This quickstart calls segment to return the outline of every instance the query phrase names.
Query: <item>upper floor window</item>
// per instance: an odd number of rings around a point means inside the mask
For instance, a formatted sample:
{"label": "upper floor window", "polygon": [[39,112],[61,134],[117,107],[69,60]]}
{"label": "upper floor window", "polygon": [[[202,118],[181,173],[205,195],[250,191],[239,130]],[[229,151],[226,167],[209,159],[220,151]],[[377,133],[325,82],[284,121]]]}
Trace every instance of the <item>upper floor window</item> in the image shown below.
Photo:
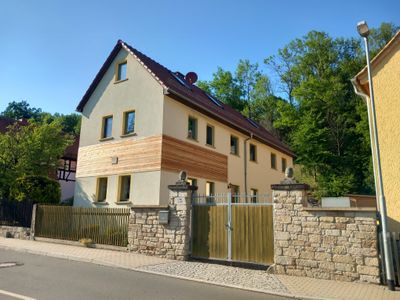
{"label": "upper floor window", "polygon": [[207,125],[206,130],[206,144],[212,146],[214,146],[214,127],[210,125]]}
{"label": "upper floor window", "polygon": [[197,119],[189,116],[188,121],[188,138],[192,139],[197,140]]}
{"label": "upper floor window", "polygon": [[281,162],[282,168],[282,172],[285,172],[286,171],[287,163],[286,159],[284,158],[282,158]]}
{"label": "upper floor window", "polygon": [[257,160],[257,149],[256,145],[252,144],[250,144],[250,161],[256,162]]}
{"label": "upper floor window", "polygon": [[112,125],[113,117],[111,116],[105,116],[107,117],[103,117],[102,131],[102,135],[101,138],[107,138],[112,137]]}
{"label": "upper floor window", "polygon": [[271,154],[271,168],[276,169],[277,169],[276,164],[276,154],[272,153]]}
{"label": "upper floor window", "polygon": [[116,81],[118,81],[125,80],[127,77],[127,62],[125,61],[126,62],[119,63],[117,66]]}
{"label": "upper floor window", "polygon": [[135,111],[129,111],[124,113],[124,123],[123,125],[124,129],[123,134],[129,134],[134,133],[135,129]]}
{"label": "upper floor window", "polygon": [[131,180],[131,176],[129,175],[124,175],[126,176],[121,176],[119,180],[120,181],[119,184],[120,184],[119,189],[119,200],[122,201],[128,201],[130,198],[130,192]]}
{"label": "upper floor window", "polygon": [[107,194],[107,189],[108,179],[105,177],[101,177],[103,178],[98,178],[97,182],[97,186],[96,199],[98,202],[103,202],[106,200]]}
{"label": "upper floor window", "polygon": [[237,155],[239,154],[239,150],[238,146],[239,146],[238,138],[234,136],[231,136],[230,141],[230,153],[233,154]]}

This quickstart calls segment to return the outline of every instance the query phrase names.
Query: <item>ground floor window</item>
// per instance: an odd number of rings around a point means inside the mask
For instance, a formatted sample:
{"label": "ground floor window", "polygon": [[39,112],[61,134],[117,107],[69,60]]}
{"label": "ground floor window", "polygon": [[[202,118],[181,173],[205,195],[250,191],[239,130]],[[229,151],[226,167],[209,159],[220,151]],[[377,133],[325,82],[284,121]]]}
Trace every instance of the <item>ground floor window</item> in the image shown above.
{"label": "ground floor window", "polygon": [[215,184],[216,183],[212,182],[207,181],[206,184],[206,192],[207,202],[211,202],[213,201],[213,197],[211,196],[214,196],[215,192]]}
{"label": "ground floor window", "polygon": [[106,177],[101,177],[103,178],[98,178],[97,183],[97,190],[96,195],[97,195],[96,199],[98,202],[102,202],[106,201],[107,193],[108,178]]}
{"label": "ground floor window", "polygon": [[258,201],[257,202],[258,190],[256,189],[252,189],[250,190],[250,194],[251,202],[253,203],[257,203]]}
{"label": "ground floor window", "polygon": [[131,178],[131,176],[129,175],[123,175],[125,176],[120,176],[119,181],[120,186],[119,187],[119,201],[129,201],[130,197]]}
{"label": "ground floor window", "polygon": [[235,185],[231,185],[231,202],[234,203],[239,203],[240,201],[240,191],[239,186]]}

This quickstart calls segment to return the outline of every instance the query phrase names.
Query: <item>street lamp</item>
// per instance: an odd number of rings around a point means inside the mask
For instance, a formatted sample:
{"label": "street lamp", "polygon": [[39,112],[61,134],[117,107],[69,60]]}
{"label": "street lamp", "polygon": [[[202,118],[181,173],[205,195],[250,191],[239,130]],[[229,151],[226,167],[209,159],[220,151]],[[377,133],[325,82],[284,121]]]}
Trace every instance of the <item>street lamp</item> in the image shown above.
{"label": "street lamp", "polygon": [[357,31],[364,40],[367,64],[371,109],[371,115],[369,119],[372,120],[372,125],[369,126],[371,134],[374,140],[371,140],[371,146],[372,154],[375,154],[376,166],[374,162],[374,176],[378,177],[375,181],[375,188],[378,193],[379,190],[379,203],[380,219],[382,227],[383,246],[384,254],[384,262],[389,290],[393,291],[395,290],[394,283],[394,275],[392,255],[390,240],[387,234],[387,212],[382,177],[378,133],[376,122],[376,114],[374,96],[371,67],[370,63],[368,37],[370,32],[366,21],[362,21],[357,24]]}

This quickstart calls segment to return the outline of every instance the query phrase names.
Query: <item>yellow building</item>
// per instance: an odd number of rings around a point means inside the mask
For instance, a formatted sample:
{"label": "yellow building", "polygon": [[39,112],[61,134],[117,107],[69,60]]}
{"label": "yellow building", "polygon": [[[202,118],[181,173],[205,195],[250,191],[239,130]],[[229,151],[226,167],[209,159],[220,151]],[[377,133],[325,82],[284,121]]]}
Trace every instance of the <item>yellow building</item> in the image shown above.
{"label": "yellow building", "polygon": [[194,84],[195,74],[184,75],[171,71],[122,41],[118,41],[76,109],[82,113],[82,121],[77,168],[74,206],[163,205],[168,204],[168,185],[176,182],[179,171],[186,170],[191,182],[198,186],[198,193],[206,194],[225,193],[232,187],[232,192],[254,194],[263,194],[270,193],[270,184],[278,183],[283,179],[286,166],[293,166],[293,154],[290,149],[264,128],[208,94]]}
{"label": "yellow building", "polygon": [[[371,62],[373,79],[378,133],[381,158],[383,185],[386,199],[390,230],[400,232],[400,137],[400,31],[392,39],[374,58]],[[364,97],[370,110],[370,106],[367,67],[360,71],[352,81],[356,91],[360,95]]]}

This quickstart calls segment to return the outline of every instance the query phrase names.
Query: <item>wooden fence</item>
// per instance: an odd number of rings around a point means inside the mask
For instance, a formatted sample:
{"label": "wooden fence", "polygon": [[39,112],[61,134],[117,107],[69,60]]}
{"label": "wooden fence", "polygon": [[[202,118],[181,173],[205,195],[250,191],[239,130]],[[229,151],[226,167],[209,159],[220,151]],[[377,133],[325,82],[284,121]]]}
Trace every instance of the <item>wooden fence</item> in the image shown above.
{"label": "wooden fence", "polygon": [[91,239],[94,243],[126,247],[128,243],[128,228],[130,208],[80,208],[64,206],[60,206],[38,205],[36,213],[35,228],[35,235],[39,237],[77,241],[84,238]]}
{"label": "wooden fence", "polygon": [[33,202],[25,202],[27,201],[22,202],[2,199],[0,202],[0,225],[12,226],[29,227],[31,226],[32,211],[33,207]]}

